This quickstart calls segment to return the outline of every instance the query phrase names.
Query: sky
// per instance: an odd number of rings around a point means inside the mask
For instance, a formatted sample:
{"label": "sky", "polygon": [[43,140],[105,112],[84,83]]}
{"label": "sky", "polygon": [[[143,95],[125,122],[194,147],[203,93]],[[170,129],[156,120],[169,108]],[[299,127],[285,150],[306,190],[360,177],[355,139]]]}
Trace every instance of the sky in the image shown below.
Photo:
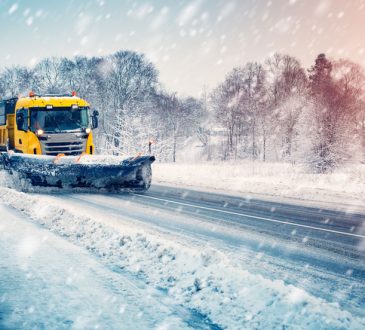
{"label": "sky", "polygon": [[160,81],[168,90],[177,92],[181,95],[199,96],[202,90],[209,91],[223,81],[229,71],[250,61],[261,61],[276,52],[286,53],[297,57],[306,68],[310,67],[319,53],[326,53],[328,57],[339,58],[344,57],[365,66],[365,0],[197,0],[191,1],[167,0],[141,1],[117,0],[28,0],[16,1],[0,0],[0,68],[15,65],[33,66],[43,58],[51,56],[61,56],[72,57],[77,55],[96,56],[107,55],[122,49],[126,49],[144,53],[149,60],[155,64],[159,72]]}

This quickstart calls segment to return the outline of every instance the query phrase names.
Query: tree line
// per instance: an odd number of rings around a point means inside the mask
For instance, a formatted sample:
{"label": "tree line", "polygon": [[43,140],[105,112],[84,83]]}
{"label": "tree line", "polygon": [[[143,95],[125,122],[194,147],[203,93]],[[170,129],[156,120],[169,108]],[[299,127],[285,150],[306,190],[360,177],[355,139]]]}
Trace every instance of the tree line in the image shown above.
{"label": "tree line", "polygon": [[364,161],[365,141],[365,75],[362,67],[348,60],[330,60],[323,54],[319,54],[311,68],[305,70],[297,59],[288,55],[276,54],[262,63],[249,63],[244,66],[233,69],[226,78],[210,95],[210,102],[216,121],[221,127],[226,138],[218,153],[222,159],[243,158],[304,163],[317,172],[326,172],[350,162]]}
{"label": "tree line", "polygon": [[181,97],[176,93],[164,89],[159,81],[157,68],[143,55],[132,51],[120,51],[105,57],[46,58],[32,68],[21,66],[6,67],[0,70],[0,95],[4,98],[28,93],[31,90],[41,94],[55,94],[76,91],[80,97],[85,98],[100,114],[100,128],[95,132],[99,153],[120,154],[133,154],[147,151],[149,140],[154,142],[153,151],[160,161],[177,161],[181,155],[198,147],[199,160],[217,160],[248,159],[266,161],[289,161],[293,163],[305,163],[314,171],[325,172],[349,162],[364,162],[365,140],[365,75],[362,67],[348,60],[331,60],[321,53],[307,71],[295,57],[283,54],[275,54],[262,63],[248,63],[229,72],[224,81],[210,92],[203,94],[201,98]]}

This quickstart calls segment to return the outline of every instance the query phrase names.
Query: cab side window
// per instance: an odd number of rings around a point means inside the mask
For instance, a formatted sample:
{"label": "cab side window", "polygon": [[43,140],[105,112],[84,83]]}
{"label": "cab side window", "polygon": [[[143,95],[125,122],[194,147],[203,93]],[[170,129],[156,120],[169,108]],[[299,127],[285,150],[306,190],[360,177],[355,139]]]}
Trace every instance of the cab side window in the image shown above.
{"label": "cab side window", "polygon": [[28,113],[28,109],[21,109],[17,111],[16,116],[16,121],[18,130],[24,131],[28,131]]}
{"label": "cab side window", "polygon": [[2,126],[6,124],[6,117],[5,102],[1,101],[0,102],[0,126]]}

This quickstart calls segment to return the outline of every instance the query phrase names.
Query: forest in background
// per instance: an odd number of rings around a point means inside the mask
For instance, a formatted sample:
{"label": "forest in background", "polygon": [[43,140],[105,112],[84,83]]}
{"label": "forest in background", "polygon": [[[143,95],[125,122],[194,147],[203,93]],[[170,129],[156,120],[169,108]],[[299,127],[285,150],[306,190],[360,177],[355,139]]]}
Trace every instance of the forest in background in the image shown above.
{"label": "forest in background", "polygon": [[86,99],[100,114],[100,128],[94,132],[98,152],[117,155],[134,154],[148,151],[148,141],[153,141],[153,152],[160,162],[176,162],[187,153],[193,153],[196,161],[223,161],[245,159],[261,161],[290,162],[294,164],[304,164],[313,172],[324,173],[350,163],[365,163],[365,77],[364,68],[346,59],[329,59],[323,54],[318,55],[310,69],[303,68],[297,58],[283,54],[275,54],[262,63],[253,62],[234,68],[218,86],[211,91],[205,91],[200,98],[182,97],[161,85],[157,68],[142,54],[131,51],[120,51],[105,57],[46,58],[33,67],[16,66],[0,69],[0,94],[2,98],[28,94],[29,90],[41,94],[53,94],[77,92],[78,96]]}

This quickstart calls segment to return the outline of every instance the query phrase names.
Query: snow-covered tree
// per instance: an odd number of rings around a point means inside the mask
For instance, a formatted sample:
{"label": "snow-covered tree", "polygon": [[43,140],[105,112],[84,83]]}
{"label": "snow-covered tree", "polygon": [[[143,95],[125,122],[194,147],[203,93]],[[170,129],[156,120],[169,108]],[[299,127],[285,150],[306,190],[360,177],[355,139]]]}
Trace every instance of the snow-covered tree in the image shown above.
{"label": "snow-covered tree", "polygon": [[291,56],[282,54],[275,54],[265,62],[265,67],[267,71],[267,76],[268,102],[272,112],[271,121],[271,130],[272,140],[275,141],[275,147],[280,146],[279,154],[279,159],[289,160],[294,161],[293,157],[294,147],[294,141],[298,133],[298,122],[302,111],[306,105],[308,96],[308,80],[304,70],[297,59]]}
{"label": "snow-covered tree", "polygon": [[356,120],[359,107],[359,92],[363,88],[361,82],[362,73],[355,65],[347,61],[341,61],[335,62],[328,60],[324,54],[319,54],[313,67],[309,70],[310,90],[310,116],[307,115],[309,135],[308,137],[311,141],[308,151],[305,157],[306,162],[319,172],[326,172],[352,159],[356,145],[354,130],[356,126]]}
{"label": "snow-covered tree", "polygon": [[36,84],[35,81],[34,71],[25,67],[17,66],[15,67],[5,68],[0,74],[0,89],[2,97],[12,97],[17,96],[23,94],[27,94],[30,90],[34,90]]}
{"label": "snow-covered tree", "polygon": [[166,160],[175,162],[177,158],[177,154],[183,142],[197,132],[202,114],[202,104],[196,99],[190,97],[181,99],[174,93],[162,92],[155,95],[156,112],[158,120],[158,125],[162,128],[156,137],[157,145],[165,145],[169,152],[165,153]]}
{"label": "snow-covered tree", "polygon": [[127,136],[133,136],[138,137],[138,132],[142,129],[146,130],[147,127],[140,128],[141,122],[136,122],[138,118],[142,118],[149,115],[147,110],[150,99],[154,92],[157,85],[157,72],[154,66],[141,54],[128,51],[120,51],[106,58],[99,66],[99,70],[103,77],[104,83],[103,99],[105,100],[102,114],[106,132],[107,132],[107,149],[112,149],[114,153],[119,152],[127,152],[130,147],[127,145],[129,140],[124,138]]}
{"label": "snow-covered tree", "polygon": [[41,93],[53,94],[64,93],[68,92],[62,78],[62,65],[64,60],[63,58],[51,57],[52,58],[47,58],[41,61],[35,66],[34,70],[35,86],[36,92]]}
{"label": "snow-covered tree", "polygon": [[266,134],[268,110],[265,103],[266,92],[265,91],[265,72],[262,66],[257,63],[248,63],[246,66],[234,69],[227,76],[224,82],[221,84],[212,92],[211,99],[212,106],[215,112],[218,123],[225,128],[227,139],[227,148],[228,152],[227,156],[236,158],[241,154],[250,154],[253,160],[259,156],[258,138],[259,134],[258,130],[261,128],[261,132]]}

